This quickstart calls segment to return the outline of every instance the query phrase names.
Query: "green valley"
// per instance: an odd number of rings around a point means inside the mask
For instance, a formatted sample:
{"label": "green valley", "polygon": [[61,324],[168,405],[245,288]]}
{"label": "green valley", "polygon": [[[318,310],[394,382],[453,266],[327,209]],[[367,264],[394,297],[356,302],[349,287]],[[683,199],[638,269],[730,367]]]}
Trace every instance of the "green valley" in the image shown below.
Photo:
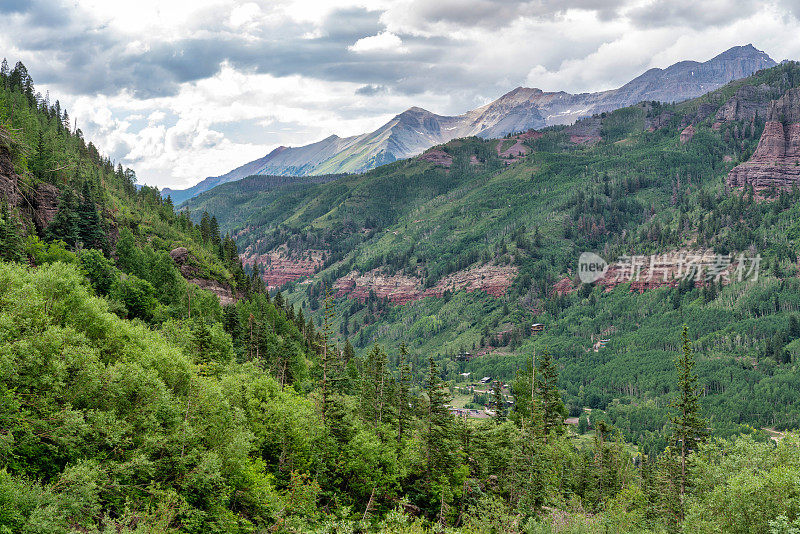
{"label": "green valley", "polygon": [[[677,105],[649,101],[560,126],[510,134],[503,139],[461,138],[360,174],[297,177],[253,176],[220,185],[178,206],[86,140],[59,102],[38,93],[23,63],[0,69],[0,533],[405,533],[796,532],[800,527],[800,277],[797,254],[800,189],[791,183],[798,162],[788,149],[800,112],[800,63],[786,62]],[[638,278],[611,280],[629,257],[702,252],[728,258],[727,267],[699,280],[654,278],[645,264]],[[577,258],[588,250],[608,261],[607,278],[583,284]],[[730,262],[744,254],[761,262],[739,281]]]}

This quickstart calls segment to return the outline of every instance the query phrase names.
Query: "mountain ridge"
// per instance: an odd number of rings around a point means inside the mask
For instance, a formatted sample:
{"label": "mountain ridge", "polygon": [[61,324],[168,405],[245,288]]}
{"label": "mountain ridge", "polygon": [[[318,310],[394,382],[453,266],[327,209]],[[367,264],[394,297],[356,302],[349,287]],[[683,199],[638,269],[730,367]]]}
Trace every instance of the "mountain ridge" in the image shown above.
{"label": "mountain ridge", "polygon": [[439,115],[417,106],[405,110],[374,131],[344,138],[332,135],[320,141],[299,147],[279,147],[263,157],[236,168],[224,175],[208,178],[185,190],[163,189],[163,195],[171,195],[176,205],[218,185],[253,175],[296,176],[363,172],[381,165],[416,155],[431,147],[461,137],[497,138],[510,133],[556,125],[566,125],[593,114],[610,111],[648,100],[667,102],[681,101],[701,95],[735,79],[743,78],[757,71],[778,64],[765,53],[748,44],[731,48],[704,62],[685,60],[664,68],[651,68],[619,88],[604,91],[573,94],[563,91],[547,92],[537,88],[517,87],[485,105],[455,116]]}

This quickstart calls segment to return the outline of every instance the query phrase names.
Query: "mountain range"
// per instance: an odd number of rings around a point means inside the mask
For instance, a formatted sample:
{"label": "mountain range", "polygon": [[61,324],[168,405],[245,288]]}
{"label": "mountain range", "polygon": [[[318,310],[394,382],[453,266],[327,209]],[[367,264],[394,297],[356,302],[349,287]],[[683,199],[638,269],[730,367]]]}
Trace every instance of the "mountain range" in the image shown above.
{"label": "mountain range", "polygon": [[399,114],[375,131],[345,138],[332,135],[318,142],[298,147],[278,147],[263,157],[241,166],[221,176],[210,177],[185,190],[163,189],[163,195],[170,195],[175,203],[180,203],[218,185],[253,175],[296,176],[363,172],[387,163],[416,155],[433,146],[464,137],[498,138],[510,133],[556,125],[570,124],[581,118],[629,106],[642,101],[676,102],[699,96],[730,82],[777,64],[766,53],[749,44],[732,48],[705,62],[682,61],[664,69],[652,68],[617,89],[591,93],[546,92],[536,88],[518,87],[490,103],[456,116],[438,115],[418,107],[413,107]]}

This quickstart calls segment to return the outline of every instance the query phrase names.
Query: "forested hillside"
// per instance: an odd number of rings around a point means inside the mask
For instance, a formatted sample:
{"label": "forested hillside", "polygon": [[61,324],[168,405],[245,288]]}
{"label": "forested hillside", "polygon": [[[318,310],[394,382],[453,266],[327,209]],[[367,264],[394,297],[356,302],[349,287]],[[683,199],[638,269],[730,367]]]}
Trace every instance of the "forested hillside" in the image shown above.
{"label": "forested hillside", "polygon": [[[571,125],[492,142],[473,138],[454,141],[416,158],[324,184],[236,193],[236,183],[207,192],[186,203],[195,215],[208,209],[236,237],[247,265],[258,264],[268,284],[280,286],[293,277],[298,281],[281,288],[287,300],[319,318],[324,287],[331,287],[337,297],[338,339],[350,339],[358,354],[366,354],[375,342],[390,345],[407,342],[415,368],[421,369],[428,354],[433,354],[449,382],[471,388],[482,375],[509,381],[534,350],[553,349],[569,411],[576,417],[584,408],[603,409],[628,438],[646,447],[662,448],[671,388],[668,378],[681,324],[688,322],[696,339],[704,405],[717,432],[725,436],[746,426],[796,428],[800,421],[796,365],[799,292],[796,249],[797,187],[784,186],[754,194],[751,188],[727,188],[726,176],[737,164],[747,161],[759,142],[772,102],[800,83],[800,68],[790,62],[728,85],[701,98],[675,105],[643,103]],[[581,251],[594,250],[610,262],[622,256],[705,250],[724,255],[761,254],[759,279],[741,283],[660,284],[634,290],[630,285],[581,285],[575,271]],[[546,325],[542,333],[531,332],[533,322]],[[600,349],[597,339],[609,340]]]}
{"label": "forested hillside", "polygon": [[[423,275],[428,289],[474,262],[492,260],[518,272],[506,297],[456,290],[399,306],[369,294],[363,303],[322,290],[319,281],[282,293],[265,291],[259,264],[247,275],[225,221],[203,213],[196,224],[152,188],[136,186],[134,172],[117,167],[81,136],[57,101],[38,95],[22,63],[1,72],[0,118],[0,532],[44,533],[257,532],[792,532],[800,527],[800,438],[791,433],[768,435],[718,416],[703,367],[717,361],[720,385],[732,370],[756,391],[792,383],[794,340],[798,335],[789,258],[765,251],[771,274],[757,283],[719,288],[664,288],[638,295],[620,287],[608,293],[586,286],[565,296],[547,296],[548,285],[567,267],[580,223],[564,224],[569,208],[585,201],[618,213],[617,226],[635,235],[656,224],[638,210],[646,198],[656,205],[664,195],[663,184],[645,182],[633,193],[621,194],[615,171],[642,157],[651,141],[691,170],[694,188],[680,195],[648,240],[674,244],[682,234],[669,229],[669,213],[691,220],[701,208],[723,218],[735,209],[746,214],[746,228],[772,243],[768,224],[792,224],[795,196],[760,204],[744,195],[726,201],[714,180],[717,160],[730,146],[710,132],[679,148],[673,132],[646,134],[628,144],[547,152],[565,143],[565,131],[555,131],[529,143],[535,152],[506,169],[491,145],[469,139],[453,145],[450,173],[417,160],[364,176],[280,190],[272,184],[243,184],[266,189],[304,229],[278,224],[265,237],[291,251],[326,245],[321,278],[332,282],[341,264],[406,268],[416,252],[395,256],[407,224],[431,269]],[[458,396],[453,366],[482,370],[481,365],[506,365],[507,387],[497,380],[485,386],[492,417],[475,419],[450,415]],[[619,370],[623,353],[657,392],[595,388],[576,374],[609,365]],[[602,328],[610,316],[619,329],[607,352],[578,352],[579,332]],[[503,349],[467,362],[452,362],[449,352],[472,342]],[[643,109],[605,126],[623,139],[650,113]],[[535,187],[544,197],[540,202],[521,193],[519,207],[505,207],[509,197],[485,195],[496,186],[498,192]],[[471,216],[463,201],[479,198],[494,217]],[[535,338],[521,326],[534,319],[547,322],[545,334]],[[642,371],[642,353],[659,363],[659,373]],[[508,213],[530,217],[530,223],[507,226]],[[763,358],[758,335],[775,332]],[[436,222],[423,231],[411,229],[420,216]],[[397,183],[399,171],[408,172],[413,188]],[[564,420],[576,408],[581,415],[575,428]],[[438,227],[451,218],[454,239]],[[247,246],[266,246],[239,231]],[[724,239],[725,231],[715,229],[707,239]],[[435,253],[453,265],[434,266]],[[575,186],[575,176],[585,177],[586,190]],[[592,165],[610,179],[593,178]],[[717,427],[732,437],[716,439]],[[498,233],[476,239],[477,231]],[[448,252],[448,241],[463,248]],[[513,326],[498,338],[498,327]]]}

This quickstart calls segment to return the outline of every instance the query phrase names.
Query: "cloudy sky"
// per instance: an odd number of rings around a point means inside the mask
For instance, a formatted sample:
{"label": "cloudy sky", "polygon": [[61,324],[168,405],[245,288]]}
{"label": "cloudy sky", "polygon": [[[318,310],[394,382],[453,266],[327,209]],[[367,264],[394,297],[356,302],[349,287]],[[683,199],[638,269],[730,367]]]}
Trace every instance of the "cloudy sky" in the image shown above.
{"label": "cloudy sky", "polygon": [[414,104],[441,114],[457,114],[487,102],[520,85],[573,92],[601,90],[619,86],[650,67],[665,67],[682,59],[706,60],[732,46],[751,43],[778,61],[785,58],[800,59],[800,1],[680,0],[217,0],[168,1],[160,0],[0,0],[0,55],[25,62],[39,90],[59,99],[89,139],[115,160],[136,169],[140,183],[182,188],[262,156],[278,145],[295,146],[317,141],[333,133],[344,136],[370,131]]}

